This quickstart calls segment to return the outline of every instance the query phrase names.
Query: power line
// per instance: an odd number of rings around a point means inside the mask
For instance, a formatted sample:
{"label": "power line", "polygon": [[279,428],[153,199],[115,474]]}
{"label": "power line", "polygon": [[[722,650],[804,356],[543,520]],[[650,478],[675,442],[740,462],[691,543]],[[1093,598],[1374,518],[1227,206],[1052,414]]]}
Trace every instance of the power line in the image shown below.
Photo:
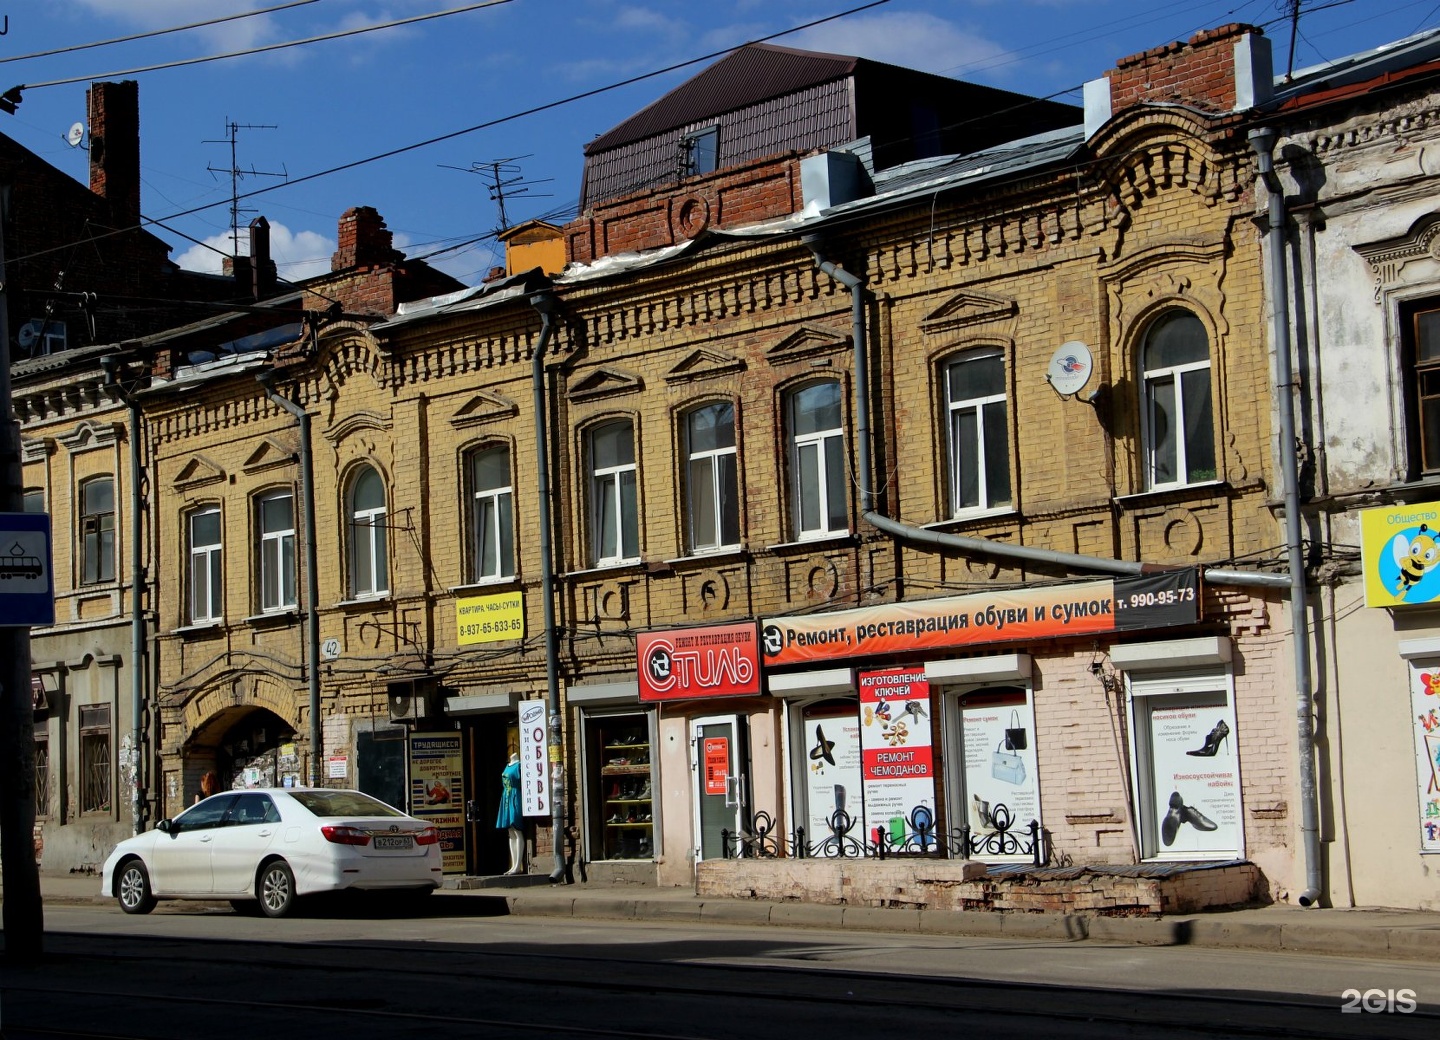
{"label": "power line", "polygon": [[139,73],[156,71],[270,52],[298,46],[354,36],[379,30],[418,23],[514,2],[514,0],[485,0],[485,2],[378,24],[360,27],[303,39],[271,44],[234,52],[186,59],[129,69],[22,85],[20,89],[31,90],[47,87],[132,76]]}
{"label": "power line", "polygon": [[136,41],[280,11],[316,3],[320,0],[292,0],[292,2],[187,24],[120,37],[27,54],[0,58],[0,64],[76,52],[116,44]]}
{"label": "power line", "polygon": [[[619,89],[726,55],[746,44],[721,49],[665,67],[497,118],[485,122],[292,179],[282,183],[259,188],[237,196],[235,201],[246,199],[294,185],[305,183],[457,138]],[[886,4],[892,0],[873,0],[860,6],[767,35],[750,42],[766,42]],[[225,201],[217,201],[190,208],[157,219],[143,218],[139,225],[111,230],[98,239],[124,233],[166,220],[173,220],[229,204]],[[12,262],[28,260],[64,249],[67,246],[56,246],[26,254]],[[512,0],[491,0],[492,4]]]}

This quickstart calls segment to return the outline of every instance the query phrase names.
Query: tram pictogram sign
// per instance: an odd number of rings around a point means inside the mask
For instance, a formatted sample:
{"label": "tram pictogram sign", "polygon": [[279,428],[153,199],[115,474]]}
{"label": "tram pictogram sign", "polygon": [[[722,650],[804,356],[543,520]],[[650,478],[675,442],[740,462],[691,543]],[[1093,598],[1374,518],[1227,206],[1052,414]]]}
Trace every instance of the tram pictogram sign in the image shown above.
{"label": "tram pictogram sign", "polygon": [[45,513],[0,513],[0,627],[25,627],[50,625],[54,623],[54,588],[51,561],[50,517]]}

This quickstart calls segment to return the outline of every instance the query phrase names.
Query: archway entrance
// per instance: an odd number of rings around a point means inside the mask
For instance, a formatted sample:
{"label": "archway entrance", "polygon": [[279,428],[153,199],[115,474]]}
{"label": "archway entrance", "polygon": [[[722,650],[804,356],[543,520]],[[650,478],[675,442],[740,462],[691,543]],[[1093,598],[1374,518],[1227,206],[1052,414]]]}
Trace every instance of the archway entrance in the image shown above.
{"label": "archway entrance", "polygon": [[187,774],[195,773],[195,783],[204,770],[214,768],[222,790],[274,786],[299,786],[305,784],[303,755],[295,742],[295,729],[277,714],[265,708],[252,706],[233,706],[215,715],[194,733],[187,749]]}

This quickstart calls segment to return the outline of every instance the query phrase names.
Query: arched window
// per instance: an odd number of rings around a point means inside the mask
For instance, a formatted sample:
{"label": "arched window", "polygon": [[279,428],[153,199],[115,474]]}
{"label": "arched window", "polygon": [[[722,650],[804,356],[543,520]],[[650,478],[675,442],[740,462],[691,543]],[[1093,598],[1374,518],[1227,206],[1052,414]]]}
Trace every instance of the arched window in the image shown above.
{"label": "arched window", "polygon": [[372,467],[364,466],[356,473],[350,486],[350,596],[357,599],[382,595],[388,591],[387,539],[385,487],[379,475]]}
{"label": "arched window", "polygon": [[790,438],[790,467],[793,537],[799,540],[823,537],[848,532],[847,490],[847,466],[845,457],[840,384],[834,380],[809,385],[787,394],[787,422]]}
{"label": "arched window", "polygon": [[115,576],[115,520],[113,479],[107,476],[86,481],[81,487],[81,535],[82,583],[88,584],[113,581]]}
{"label": "arched window", "polygon": [[513,513],[513,494],[509,449],[505,446],[495,446],[476,451],[470,455],[469,475],[473,505],[471,521],[473,542],[471,550],[472,564],[471,580],[476,582],[506,578],[514,576]]}
{"label": "arched window", "polygon": [[1009,454],[1009,432],[1004,358],[1000,350],[978,350],[959,355],[945,367],[945,377],[950,511],[952,516],[995,509],[1012,504]]}
{"label": "arched window", "polygon": [[220,620],[223,616],[222,541],[221,513],[218,507],[212,506],[195,510],[188,515],[189,569],[189,623],[201,624]]}
{"label": "arched window", "polygon": [[1217,475],[1210,374],[1209,346],[1207,332],[1198,317],[1188,311],[1172,310],[1160,316],[1147,330],[1141,352],[1145,457],[1147,464],[1147,485],[1153,489],[1215,480]]}
{"label": "arched window", "polygon": [[688,551],[693,552],[709,552],[739,547],[739,512],[734,405],[727,401],[698,407],[684,415],[684,438],[687,463],[685,478],[687,505]]}
{"label": "arched window", "polygon": [[592,563],[598,566],[639,560],[638,535],[637,477],[632,424],[627,420],[606,423],[593,429],[588,436],[590,479]]}

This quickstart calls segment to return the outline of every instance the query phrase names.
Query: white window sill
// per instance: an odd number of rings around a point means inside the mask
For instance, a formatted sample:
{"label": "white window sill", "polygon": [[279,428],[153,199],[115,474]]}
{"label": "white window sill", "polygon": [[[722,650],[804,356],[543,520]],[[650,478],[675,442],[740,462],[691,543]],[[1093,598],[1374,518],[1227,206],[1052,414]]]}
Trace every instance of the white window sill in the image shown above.
{"label": "white window sill", "polygon": [[222,630],[225,624],[223,617],[194,623],[172,629],[171,634],[184,636],[211,633]]}
{"label": "white window sill", "polygon": [[300,615],[298,608],[292,607],[251,615],[243,619],[245,623],[253,625],[270,623],[293,622],[299,619]]}
{"label": "white window sill", "polygon": [[386,603],[391,599],[388,591],[380,593],[343,600],[336,604],[337,608],[346,608],[363,607]]}
{"label": "white window sill", "polygon": [[491,590],[520,584],[520,579],[514,575],[501,577],[489,578],[474,582],[466,583],[448,588],[447,592],[452,595],[462,595],[483,590]]}
{"label": "white window sill", "polygon": [[966,510],[942,520],[922,525],[922,529],[941,529],[949,526],[985,520],[992,520],[1010,517],[1016,517],[1020,515],[1018,510],[1012,506],[1008,505],[1002,507]]}
{"label": "white window sill", "polygon": [[840,532],[830,532],[787,542],[769,545],[765,547],[768,552],[782,552],[821,547],[853,541],[854,535],[852,531],[847,530]]}
{"label": "white window sill", "polygon": [[1147,501],[1179,493],[1197,492],[1204,493],[1229,486],[1224,480],[1212,480],[1186,484],[1172,484],[1149,488],[1144,491],[1129,495],[1115,497],[1114,502],[1123,507],[1141,504]]}
{"label": "white window sill", "polygon": [[637,558],[621,561],[610,561],[599,563],[587,569],[566,572],[562,577],[571,578],[590,578],[613,572],[641,567],[644,563],[643,559]]}
{"label": "white window sill", "polygon": [[743,546],[736,545],[709,550],[698,551],[689,555],[664,561],[668,566],[685,565],[700,563],[708,563],[741,557],[745,552]]}

